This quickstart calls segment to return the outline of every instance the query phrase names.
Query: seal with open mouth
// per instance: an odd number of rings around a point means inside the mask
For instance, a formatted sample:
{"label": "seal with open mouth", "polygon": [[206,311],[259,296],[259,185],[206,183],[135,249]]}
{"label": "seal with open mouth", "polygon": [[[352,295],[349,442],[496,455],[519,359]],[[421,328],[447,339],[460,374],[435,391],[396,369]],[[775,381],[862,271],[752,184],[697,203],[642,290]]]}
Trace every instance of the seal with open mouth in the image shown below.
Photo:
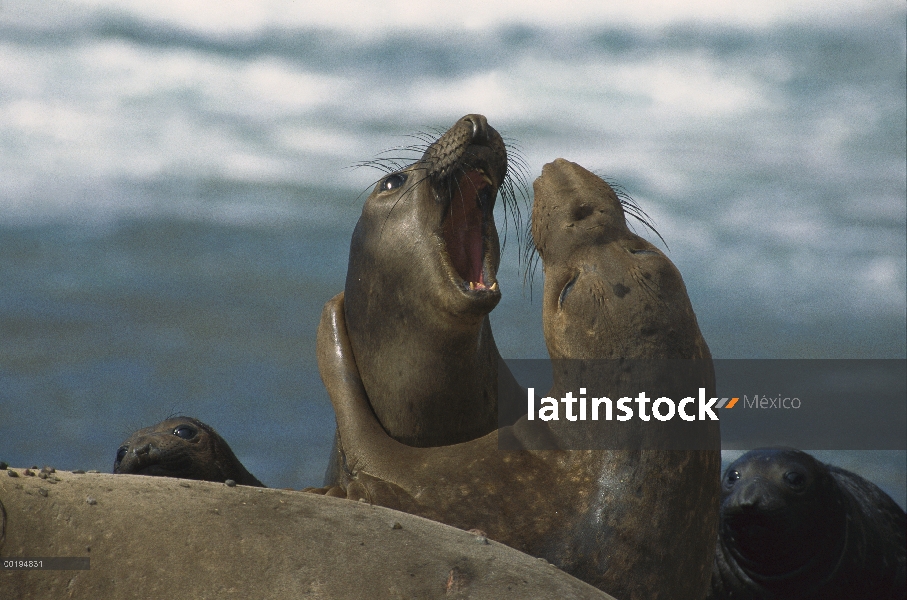
{"label": "seal with open mouth", "polygon": [[[569,425],[524,419],[478,439],[444,447],[417,448],[400,444],[384,431],[371,409],[346,322],[342,294],[326,303],[318,335],[319,367],[336,414],[343,451],[341,483],[319,492],[373,502],[467,529],[481,529],[489,537],[541,558],[617,597],[700,600],[707,591],[716,534],[719,458],[717,423],[695,424],[701,449],[692,451],[665,450],[660,438],[671,430],[640,421],[621,428],[605,421],[581,434],[593,437],[621,436],[638,450],[536,450],[541,440],[556,448],[583,447]],[[714,393],[714,371],[679,273],[662,253],[638,254],[638,260],[622,261],[619,254],[654,248],[626,228],[623,205],[603,181],[573,163],[555,160],[535,183],[534,234],[545,269],[545,335],[552,358],[578,358],[693,359],[703,368],[690,368],[690,383]],[[619,393],[643,381],[657,391],[658,373],[599,372],[598,381]],[[569,371],[555,370],[553,394],[576,384]],[[684,552],[675,551],[679,539],[684,543]]]}
{"label": "seal with open mouth", "polygon": [[498,425],[497,409],[499,356],[487,316],[502,298],[496,278],[500,257],[499,241],[493,211],[499,189],[509,190],[507,149],[499,133],[479,114],[466,115],[428,147],[414,164],[386,175],[379,181],[365,203],[351,240],[349,264],[344,293],[347,331],[372,408],[385,430],[396,440],[412,446],[440,446],[474,439],[493,431]]}
{"label": "seal with open mouth", "polygon": [[215,430],[205,423],[190,417],[177,417],[165,420],[155,425],[141,429],[132,434],[117,450],[113,473],[172,477],[219,482],[232,480],[241,485],[266,487],[249,472],[236,457],[231,448]]}
{"label": "seal with open mouth", "polygon": [[719,536],[710,599],[845,600],[901,600],[907,597],[905,566],[907,523],[904,510],[874,484],[849,471],[821,463],[805,452],[789,448],[762,448],[745,453],[728,467],[723,478]]}

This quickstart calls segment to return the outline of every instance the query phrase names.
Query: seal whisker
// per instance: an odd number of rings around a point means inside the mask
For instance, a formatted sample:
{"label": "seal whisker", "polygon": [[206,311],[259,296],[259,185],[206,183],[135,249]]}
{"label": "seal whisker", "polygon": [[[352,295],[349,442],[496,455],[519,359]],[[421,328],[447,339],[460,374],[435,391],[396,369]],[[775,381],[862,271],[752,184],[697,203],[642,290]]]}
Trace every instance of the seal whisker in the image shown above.
{"label": "seal whisker", "polygon": [[417,131],[417,132],[410,134],[405,135],[404,137],[412,138],[424,143],[423,151],[425,150],[432,144],[440,138],[440,134],[436,134],[429,132],[421,131]]}
{"label": "seal whisker", "polygon": [[622,185],[613,182],[606,176],[596,172],[592,172],[609,185],[614,192],[624,210],[625,214],[628,214],[654,233],[660,239],[667,249],[669,249],[669,245],[657,230],[654,225],[654,221],[649,216],[630,195]]}
{"label": "seal whisker", "polygon": [[371,160],[355,163],[346,168],[374,167],[384,170],[389,166],[391,167],[390,172],[401,170],[415,163],[411,157],[400,157],[379,157]]}
{"label": "seal whisker", "polygon": [[378,153],[379,157],[383,155],[388,153],[401,151],[402,152],[413,152],[417,158],[421,156],[427,148],[426,146],[422,145],[406,145],[404,146],[397,146],[386,149]]}
{"label": "seal whisker", "polygon": [[528,284],[530,303],[532,300],[532,288],[536,271],[541,257],[539,253],[532,233],[531,224],[527,229],[526,234],[528,238],[522,252],[522,260],[524,261],[525,267],[523,274],[523,283],[524,293]]}
{"label": "seal whisker", "polygon": [[[515,184],[513,179],[508,174],[501,186],[500,194],[502,198],[505,212],[504,229],[504,235],[502,243],[502,248],[506,247],[506,243],[508,232],[508,221],[512,219],[514,223],[514,228],[516,232],[518,248],[523,246],[525,235],[529,229],[529,225],[522,227],[523,217],[521,208],[517,196],[517,189],[519,189],[519,194],[528,205],[528,196],[525,186],[525,182],[521,180]],[[518,262],[522,262],[522,255],[518,252]]]}
{"label": "seal whisker", "polygon": [[366,161],[364,161],[347,166],[348,169],[353,169],[365,167],[378,169],[386,173],[391,173],[400,170],[404,168],[397,159],[382,158]]}

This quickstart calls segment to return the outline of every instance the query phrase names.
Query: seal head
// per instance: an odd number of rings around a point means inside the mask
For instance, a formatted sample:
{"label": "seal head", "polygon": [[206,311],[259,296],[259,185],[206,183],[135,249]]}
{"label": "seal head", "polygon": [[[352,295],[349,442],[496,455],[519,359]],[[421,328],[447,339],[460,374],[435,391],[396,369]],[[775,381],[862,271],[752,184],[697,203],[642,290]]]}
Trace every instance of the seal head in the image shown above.
{"label": "seal head", "polygon": [[730,465],[723,476],[718,549],[712,583],[712,598],[775,598],[782,599],[905,598],[905,512],[874,485],[853,473],[820,463],[807,453],[790,448],[762,448],[746,453]]}
{"label": "seal head", "polygon": [[542,176],[534,182],[533,237],[544,267],[543,325],[550,358],[593,359],[710,359],[711,355],[701,333],[681,275],[671,261],[655,246],[629,229],[625,215],[626,210],[640,212],[628,198],[621,199],[603,179],[575,163],[559,158],[543,167]]}
{"label": "seal head", "polygon": [[241,485],[265,487],[261,482],[245,469],[223,438],[210,426],[196,419],[188,417],[178,417],[165,420],[153,426],[141,429],[132,434],[117,450],[113,473],[147,475],[224,482],[229,479]]}
{"label": "seal head", "polygon": [[501,135],[480,115],[466,115],[432,144],[414,164],[383,176],[367,199],[352,237],[345,289],[345,307],[348,332],[373,410],[386,431],[397,440],[413,446],[433,446],[462,442],[488,433],[497,426],[498,354],[487,317],[502,297],[496,278],[500,257],[499,241],[493,214],[496,197],[507,176],[507,153]]}
{"label": "seal head", "polygon": [[802,572],[840,555],[846,516],[846,507],[834,481],[828,471],[808,454],[790,449],[761,449],[749,453],[729,467],[722,481],[721,536],[734,560],[754,577],[768,581],[780,579],[786,574]]}

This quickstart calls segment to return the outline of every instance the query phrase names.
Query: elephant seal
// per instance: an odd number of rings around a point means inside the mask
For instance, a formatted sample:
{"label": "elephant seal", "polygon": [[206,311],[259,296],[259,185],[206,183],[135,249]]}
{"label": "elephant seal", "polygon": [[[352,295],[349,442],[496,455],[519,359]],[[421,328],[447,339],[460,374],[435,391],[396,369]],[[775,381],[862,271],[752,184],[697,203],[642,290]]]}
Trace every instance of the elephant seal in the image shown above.
{"label": "elephant seal", "polygon": [[719,537],[715,559],[711,599],[844,600],[903,600],[907,595],[905,564],[907,525],[904,510],[874,484],[849,471],[821,463],[805,452],[789,448],[760,448],[746,453],[730,465],[723,476]]}
{"label": "elephant seal", "polygon": [[[472,114],[463,117],[428,147],[411,166],[390,172],[378,182],[366,201],[352,237],[345,289],[345,314],[347,331],[372,409],[389,436],[405,444],[419,447],[445,445],[476,439],[498,427],[499,356],[487,316],[502,297],[496,278],[500,257],[499,240],[492,212],[499,189],[512,192],[514,184],[508,174],[508,155],[502,138],[482,115]],[[511,376],[510,390],[519,390]]]}
{"label": "elephant seal", "polygon": [[[619,598],[701,599],[707,592],[716,533],[720,459],[717,423],[697,427],[705,449],[685,452],[658,449],[660,430],[639,420],[618,427],[614,422],[599,422],[597,427],[575,433],[568,425],[525,419],[475,440],[442,447],[417,448],[401,444],[386,433],[371,409],[345,321],[343,294],[326,303],[318,333],[319,368],[333,405],[343,446],[343,473],[338,485],[312,491],[376,503],[466,529],[480,529],[489,537],[534,556],[542,557],[569,573]],[[544,312],[546,341],[554,358],[618,356],[626,342],[609,334],[616,321],[640,311],[636,335],[649,341],[635,358],[684,358],[697,363],[687,383],[714,391],[714,376],[708,351],[692,312],[675,308],[690,306],[679,274],[661,253],[643,258],[649,266],[629,268],[625,291],[603,279],[606,289],[623,298],[651,293],[660,301],[620,304],[605,298],[593,304],[580,299],[593,291],[594,268],[582,260],[608,262],[612,244],[623,253],[627,243],[645,244],[627,229],[620,200],[598,178],[570,177],[571,186],[557,185],[555,179],[583,168],[563,160],[547,165],[536,185],[533,231],[545,269],[545,297],[564,298],[557,310],[577,312],[572,318],[585,318],[600,334],[571,341],[585,330],[548,325],[551,319],[572,319],[546,304]],[[595,374],[596,383],[619,393],[643,381],[657,385],[650,373],[605,369]],[[576,448],[576,436],[623,436],[631,450],[534,450],[542,440],[546,447]],[[577,384],[576,370],[555,368],[553,393]],[[572,276],[564,282],[551,271],[557,261],[571,262],[573,274],[584,272],[564,294]],[[590,228],[608,227],[611,236],[575,236],[589,218]],[[652,340],[660,335],[676,344],[667,350]],[[592,247],[589,253],[560,252],[561,248]],[[663,333],[648,331],[664,327],[665,310],[674,315]],[[677,540],[683,540],[685,552],[675,552]]]}
{"label": "elephant seal", "polygon": [[141,429],[132,434],[117,450],[113,474],[134,474],[160,476],[220,482],[232,480],[241,485],[266,487],[240,463],[225,440],[210,426],[196,419],[188,417],[178,417],[165,420],[155,425]]}

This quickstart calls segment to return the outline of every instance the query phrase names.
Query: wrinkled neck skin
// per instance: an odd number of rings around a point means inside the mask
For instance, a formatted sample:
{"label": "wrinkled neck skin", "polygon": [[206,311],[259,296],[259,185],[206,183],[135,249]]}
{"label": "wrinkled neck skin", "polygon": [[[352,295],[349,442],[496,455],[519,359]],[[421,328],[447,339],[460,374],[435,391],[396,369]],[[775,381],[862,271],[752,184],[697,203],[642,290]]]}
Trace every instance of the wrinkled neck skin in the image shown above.
{"label": "wrinkled neck skin", "polygon": [[[388,266],[378,267],[369,260],[370,254],[359,249],[355,266],[351,260],[345,295],[348,305],[356,305],[356,311],[346,311],[348,330],[356,360],[374,412],[390,436],[403,443],[414,446],[435,446],[456,443],[479,437],[494,429],[497,423],[497,371],[499,356],[492,334],[487,313],[458,313],[437,309],[431,281],[416,282],[412,272],[390,271]],[[398,261],[418,261],[419,251],[397,256]],[[356,276],[361,269],[368,269],[372,274],[367,281]],[[386,306],[399,305],[399,310],[388,312]]]}

